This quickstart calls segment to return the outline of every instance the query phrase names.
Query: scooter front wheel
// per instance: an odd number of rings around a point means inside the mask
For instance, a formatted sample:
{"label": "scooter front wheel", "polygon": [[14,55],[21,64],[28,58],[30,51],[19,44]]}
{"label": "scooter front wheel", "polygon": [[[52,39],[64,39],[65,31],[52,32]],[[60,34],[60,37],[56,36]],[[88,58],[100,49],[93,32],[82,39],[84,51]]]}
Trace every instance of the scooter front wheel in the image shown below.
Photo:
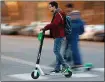
{"label": "scooter front wheel", "polygon": [[37,71],[39,70],[36,70],[31,73],[31,77],[34,79],[38,79],[40,75],[41,74]]}

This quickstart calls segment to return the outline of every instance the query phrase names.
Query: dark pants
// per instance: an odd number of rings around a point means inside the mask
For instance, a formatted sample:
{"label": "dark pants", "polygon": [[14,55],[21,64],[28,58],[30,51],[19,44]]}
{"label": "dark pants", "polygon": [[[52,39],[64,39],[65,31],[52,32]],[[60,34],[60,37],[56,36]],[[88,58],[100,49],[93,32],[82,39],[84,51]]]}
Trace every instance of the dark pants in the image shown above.
{"label": "dark pants", "polygon": [[72,39],[71,41],[70,36],[68,36],[65,44],[66,46],[63,54],[67,62],[69,59],[69,62],[72,62],[70,60],[72,60],[74,65],[82,65],[82,61],[79,49],[78,40],[79,39]]}
{"label": "dark pants", "polygon": [[75,65],[82,65],[82,61],[81,56],[79,49],[79,47],[78,40],[72,40],[71,45],[72,52],[72,56],[74,64]]}

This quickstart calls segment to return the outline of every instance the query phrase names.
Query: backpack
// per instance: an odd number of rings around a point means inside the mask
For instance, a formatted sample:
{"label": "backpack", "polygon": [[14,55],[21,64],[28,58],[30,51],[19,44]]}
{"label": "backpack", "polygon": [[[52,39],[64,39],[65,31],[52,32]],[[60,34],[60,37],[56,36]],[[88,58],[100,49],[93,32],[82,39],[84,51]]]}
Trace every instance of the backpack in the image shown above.
{"label": "backpack", "polygon": [[71,24],[71,20],[70,16],[62,16],[59,12],[60,17],[61,15],[62,20],[64,20],[65,33],[66,37],[69,36],[71,36],[72,30]]}
{"label": "backpack", "polygon": [[84,27],[85,23],[84,21],[81,21],[81,25],[79,35],[82,35],[85,31]]}
{"label": "backpack", "polygon": [[66,36],[71,35],[72,31],[71,23],[71,19],[70,16],[66,16],[65,23],[65,32]]}

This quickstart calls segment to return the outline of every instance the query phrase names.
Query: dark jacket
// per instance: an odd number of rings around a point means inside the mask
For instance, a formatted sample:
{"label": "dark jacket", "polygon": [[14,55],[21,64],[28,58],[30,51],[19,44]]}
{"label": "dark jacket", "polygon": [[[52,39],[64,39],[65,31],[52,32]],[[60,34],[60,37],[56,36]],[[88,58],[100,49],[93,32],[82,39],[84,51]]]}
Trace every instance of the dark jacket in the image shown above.
{"label": "dark jacket", "polygon": [[[60,10],[60,11],[54,13],[54,15],[52,20],[51,23],[46,26],[45,26],[45,28],[44,28],[45,30],[50,30],[53,38],[65,37],[65,31],[64,31],[64,21],[62,18],[65,15],[64,12],[63,12]],[[60,15],[62,15],[62,17]],[[58,13],[58,12],[60,12]],[[60,14],[59,14],[60,13]]]}
{"label": "dark jacket", "polygon": [[75,20],[71,20],[72,25],[71,23],[72,29],[72,35],[71,33],[72,37],[71,36],[72,40],[78,40],[79,39],[79,35],[83,34],[84,30],[84,23],[81,19],[77,19]]}

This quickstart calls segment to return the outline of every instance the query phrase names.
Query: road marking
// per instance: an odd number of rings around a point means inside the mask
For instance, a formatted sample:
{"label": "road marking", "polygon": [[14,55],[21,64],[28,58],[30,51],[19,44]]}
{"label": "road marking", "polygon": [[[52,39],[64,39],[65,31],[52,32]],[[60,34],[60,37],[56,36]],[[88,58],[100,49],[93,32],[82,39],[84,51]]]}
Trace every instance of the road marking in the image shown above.
{"label": "road marking", "polygon": [[78,74],[73,74],[72,77],[74,78],[77,77],[75,78],[87,77],[97,77],[98,75],[91,74],[87,73],[76,73]]}
{"label": "road marking", "polygon": [[[11,77],[23,80],[35,80],[33,79],[32,78],[30,73],[23,73],[25,74],[20,74],[8,75]],[[41,76],[37,79],[39,80],[43,79],[47,79],[49,78],[45,76]]]}
{"label": "road marking", "polygon": [[[9,60],[15,62],[28,65],[33,66],[35,67],[35,63],[29,61],[25,61],[25,60],[12,57],[8,56],[1,55],[1,59]],[[52,69],[54,68],[47,66],[41,65],[40,64],[41,68],[46,69]]]}
{"label": "road marking", "polygon": [[[50,76],[57,77],[57,75],[59,79],[59,76],[63,76],[61,73],[57,74],[53,74],[44,76],[41,76],[37,79],[32,79],[31,74],[29,73],[23,73],[25,74],[20,74],[8,75],[10,77],[19,79],[24,80],[43,80],[50,79],[52,78],[48,76]],[[83,78],[86,77],[84,78],[88,77],[86,78],[91,77],[97,77],[98,75],[91,74],[87,73],[79,73],[77,74],[73,74],[71,78]],[[66,77],[64,77],[64,78],[65,78]]]}
{"label": "road marking", "polygon": [[104,73],[104,68],[95,68],[91,70],[99,71]]}

